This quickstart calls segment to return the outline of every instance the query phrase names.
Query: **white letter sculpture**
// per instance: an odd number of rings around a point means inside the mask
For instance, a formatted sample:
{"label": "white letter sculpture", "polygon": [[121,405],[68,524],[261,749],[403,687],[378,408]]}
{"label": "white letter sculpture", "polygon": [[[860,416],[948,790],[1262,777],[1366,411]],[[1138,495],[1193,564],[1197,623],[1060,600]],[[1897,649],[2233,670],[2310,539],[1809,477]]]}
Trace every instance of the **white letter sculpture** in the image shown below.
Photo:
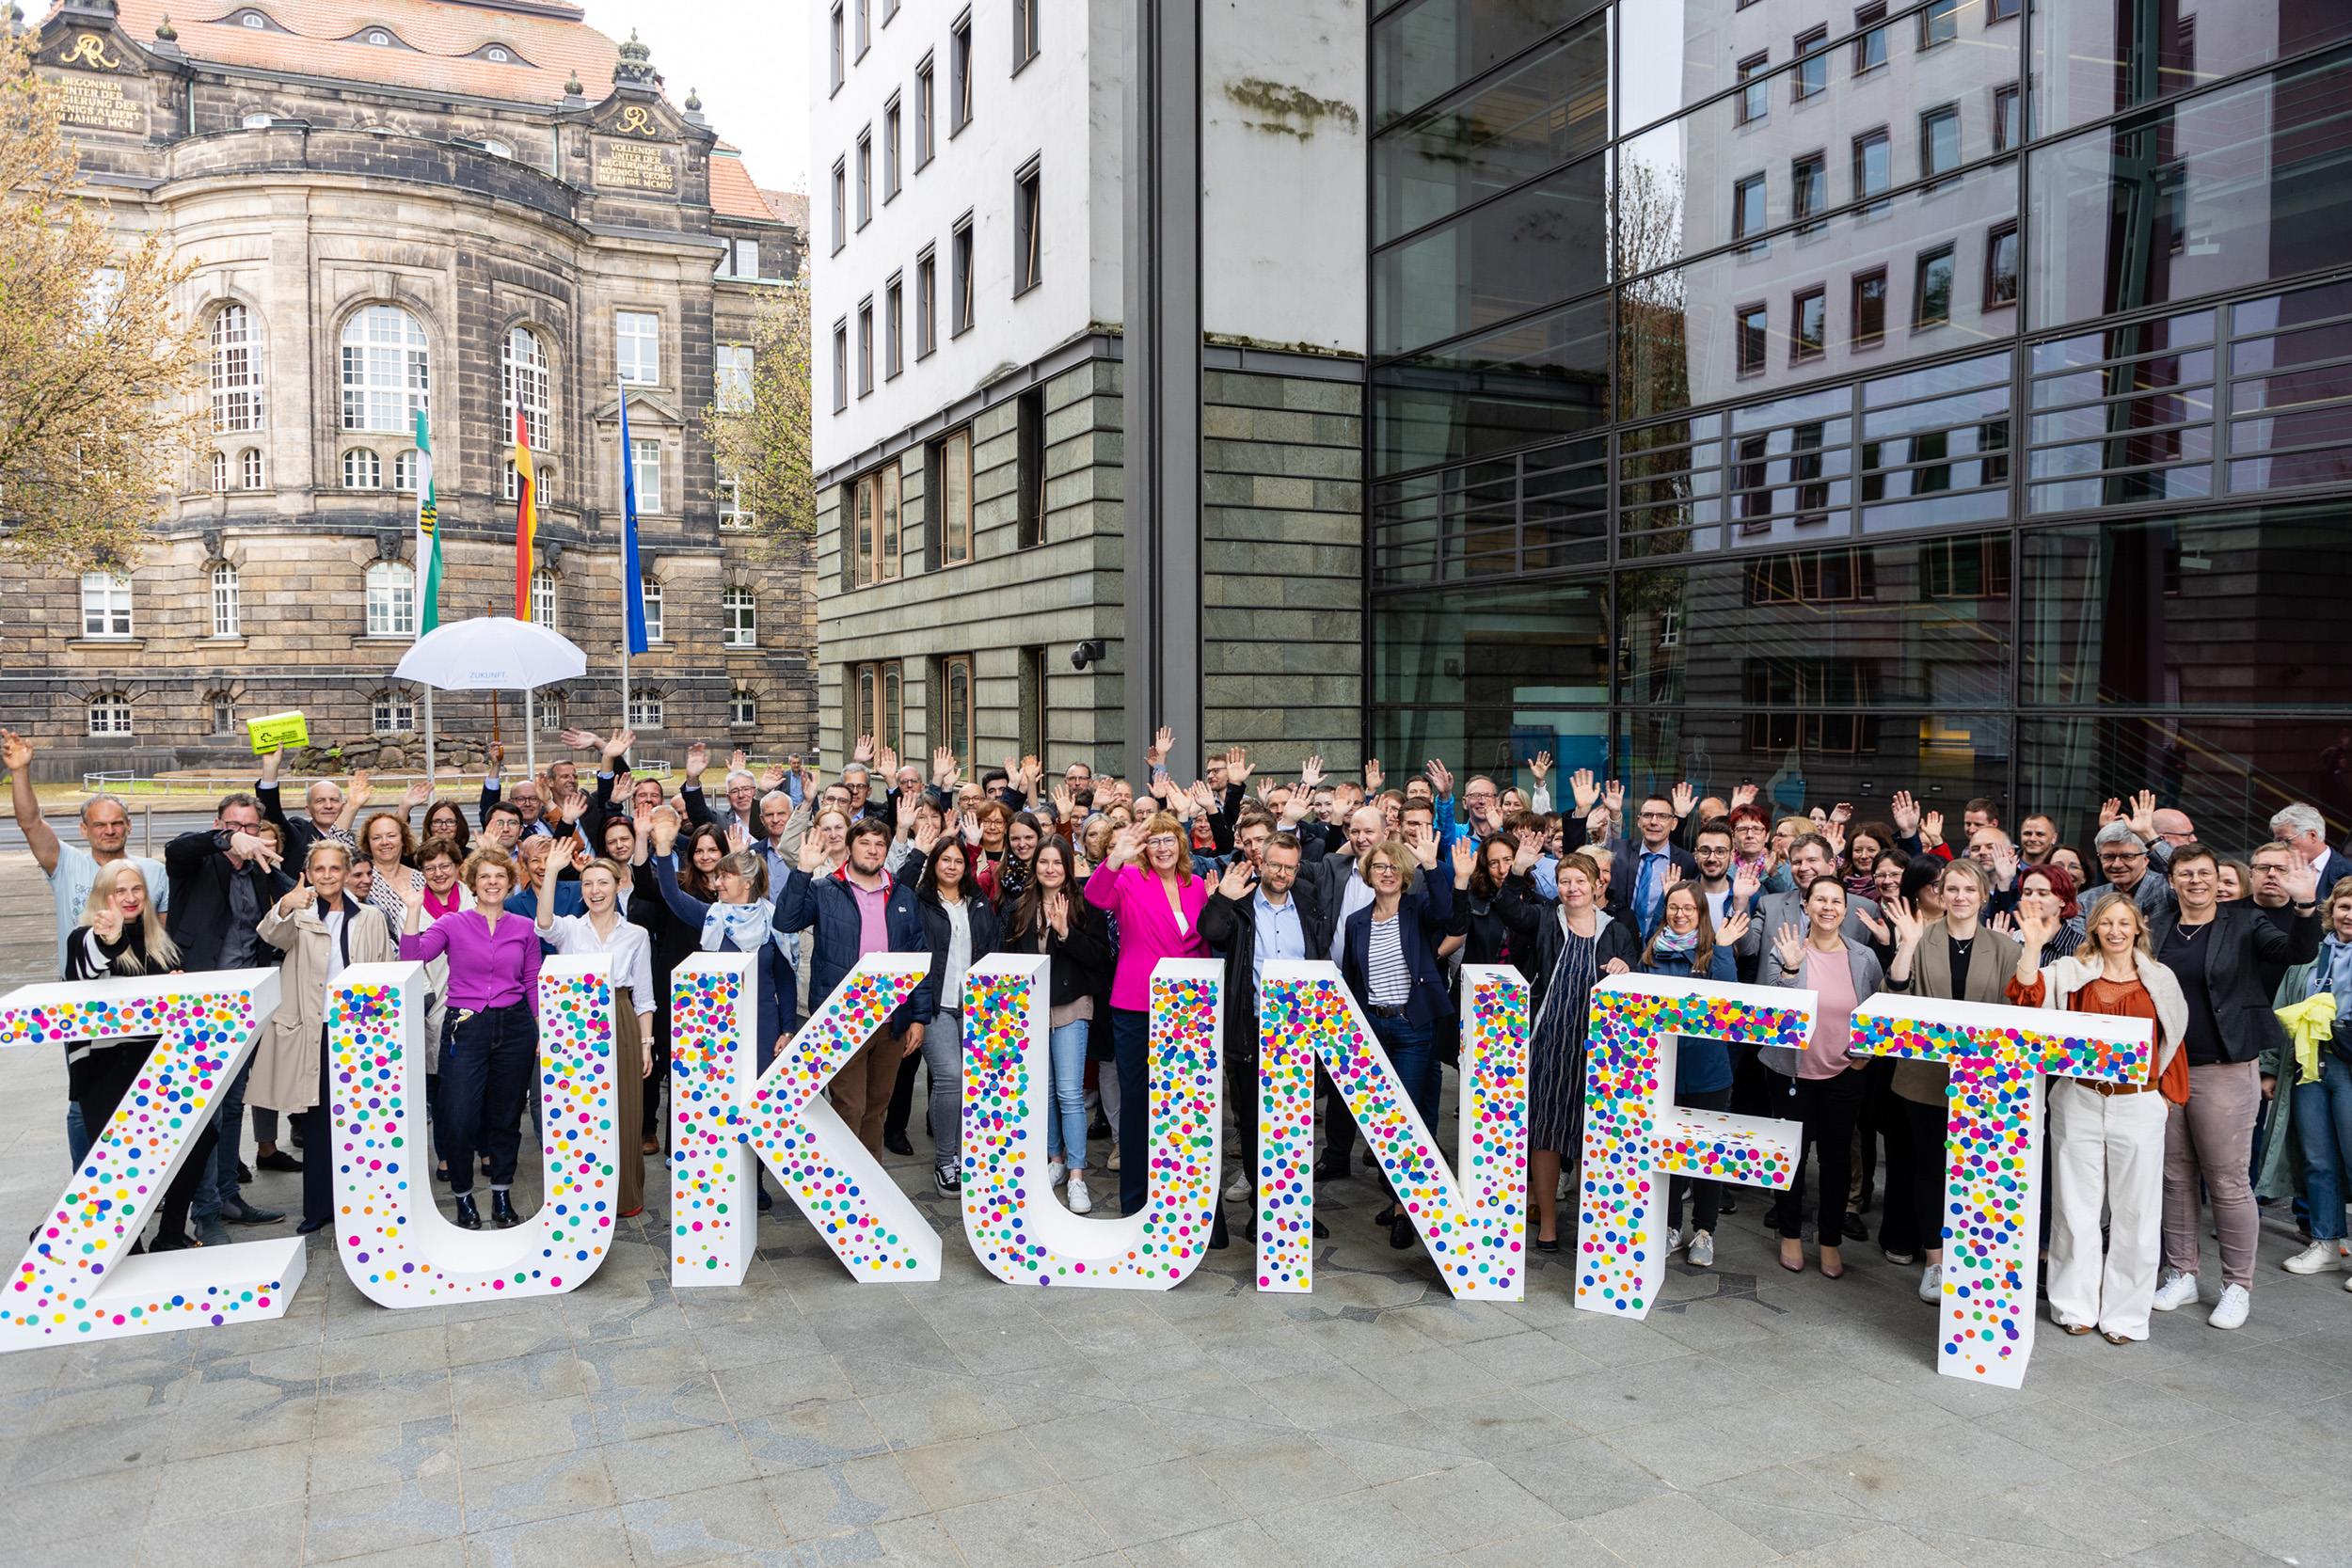
{"label": "white letter sculpture", "polygon": [[442,1214],[430,1196],[431,1132],[425,1125],[424,965],[413,961],[354,965],[342,972],[328,999],[328,1086],[333,1117],[332,1148],[305,1149],[305,1159],[334,1162],[337,1248],[347,1275],[363,1294],[388,1307],[565,1294],[596,1272],[609,1250],[616,1207],[617,1164],[625,1131],[617,1127],[609,957],[548,958],[539,973],[537,1059],[545,1196],[539,1211],[514,1229],[469,1231]]}
{"label": "white letter sculpture", "polygon": [[278,1002],[279,974],[273,968],[196,974],[170,974],[24,987],[0,1001],[0,1046],[43,1046],[61,1052],[72,1041],[119,1037],[160,1036],[109,1122],[89,1128],[92,1144],[0,1297],[0,1351],[281,1318],[305,1274],[305,1240],[292,1235],[229,1245],[126,1256],[151,1218],[226,1087],[232,1083]]}
{"label": "white letter sculpture", "polygon": [[2114,1083],[2144,1083],[2153,1052],[2153,1024],[2146,1020],[1882,993],[1858,1006],[1852,1018],[1852,1052],[1949,1063],[1938,1371],[2009,1387],[2020,1387],[2032,1349],[2036,1322],[2042,1124],[2041,1075],[2045,1072]]}
{"label": "white letter sculpture", "polygon": [[1454,1297],[1516,1301],[1523,1297],[1526,1233],[1527,984],[1508,966],[1465,966],[1462,1082],[1455,1164],[1463,1175],[1459,1187],[1438,1152],[1438,1140],[1422,1120],[1332,963],[1286,960],[1267,963],[1263,975],[1260,1067],[1259,1290],[1299,1293],[1311,1290],[1313,1067],[1321,1059]]}
{"label": "white letter sculpture", "polygon": [[939,1236],[829,1103],[823,1088],[924,980],[930,958],[920,954],[868,955],[824,1001],[764,1074],[757,1073],[757,1010],[748,954],[704,952],[681,961],[672,981],[673,1214],[672,1281],[675,1286],[732,1286],[742,1282],[756,1244],[755,1173],[761,1162],[777,1174],[804,1215],[859,1281],[927,1281],[940,1278],[942,1249]]}
{"label": "white letter sculpture", "polygon": [[1645,1318],[1664,1276],[1663,1185],[1675,1174],[1773,1188],[1788,1188],[1803,1151],[1802,1123],[1682,1108],[1673,1101],[1679,1036],[1803,1048],[1812,1030],[1818,998],[1808,990],[1626,974],[1603,977],[1592,991],[1588,1034],[1575,1305],[1581,1309],[1633,1319]]}
{"label": "white letter sculpture", "polygon": [[1169,1290],[1198,1268],[1211,1234],[1221,1158],[1221,962],[1163,958],[1152,976],[1149,1093],[1152,1139],[1149,1196],[1141,1212],[1117,1219],[1092,1220],[1075,1215],[1054,1197],[1045,1178],[1046,1117],[1056,1113],[1044,1021],[1047,958],[1001,954],[975,964],[966,980],[963,1015],[962,1202],[967,1240],[985,1268],[1010,1283],[1146,1290]]}

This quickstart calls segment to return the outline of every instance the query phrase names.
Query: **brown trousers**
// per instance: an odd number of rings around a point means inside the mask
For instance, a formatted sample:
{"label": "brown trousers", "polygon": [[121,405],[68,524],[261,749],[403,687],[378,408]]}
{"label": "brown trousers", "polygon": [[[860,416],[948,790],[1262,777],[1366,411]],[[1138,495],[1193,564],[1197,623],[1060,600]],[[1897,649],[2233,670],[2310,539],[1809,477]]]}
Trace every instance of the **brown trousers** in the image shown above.
{"label": "brown trousers", "polygon": [[644,1160],[640,1131],[645,1081],[641,1070],[644,1065],[644,1022],[635,1009],[630,987],[614,989],[614,1119],[617,1129],[618,1190],[616,1213],[625,1216],[638,1212],[644,1205]]}
{"label": "brown trousers", "polygon": [[835,1074],[827,1091],[835,1110],[867,1150],[879,1159],[883,1155],[883,1127],[902,1054],[898,1036],[885,1023]]}

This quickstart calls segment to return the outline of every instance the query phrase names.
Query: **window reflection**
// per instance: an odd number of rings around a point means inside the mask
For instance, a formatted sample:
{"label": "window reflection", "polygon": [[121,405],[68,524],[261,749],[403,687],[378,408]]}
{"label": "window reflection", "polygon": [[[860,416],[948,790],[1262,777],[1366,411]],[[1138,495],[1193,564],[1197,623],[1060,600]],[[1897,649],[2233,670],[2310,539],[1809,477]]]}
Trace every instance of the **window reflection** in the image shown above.
{"label": "window reflection", "polygon": [[1376,704],[1502,707],[1600,704],[1608,702],[1607,582],[1573,578],[1503,585],[1454,587],[1374,598],[1375,647],[1373,701]]}
{"label": "window reflection", "polygon": [[2035,10],[2036,124],[2044,135],[2149,103],[2177,96],[2259,64],[2352,38],[2352,7],[2328,3],[2215,7],[2144,4],[2127,0],[2044,5]]}

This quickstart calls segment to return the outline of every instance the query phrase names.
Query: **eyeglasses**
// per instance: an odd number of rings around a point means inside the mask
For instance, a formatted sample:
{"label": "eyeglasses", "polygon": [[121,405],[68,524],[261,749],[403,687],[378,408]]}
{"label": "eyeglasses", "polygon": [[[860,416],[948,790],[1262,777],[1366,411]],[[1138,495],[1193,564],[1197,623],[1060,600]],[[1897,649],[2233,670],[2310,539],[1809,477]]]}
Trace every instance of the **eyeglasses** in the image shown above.
{"label": "eyeglasses", "polygon": [[1158,835],[1149,838],[1145,842],[1148,848],[1176,847],[1181,841],[1173,835]]}
{"label": "eyeglasses", "polygon": [[1367,875],[1385,875],[1393,877],[1400,874],[1395,866],[1385,863],[1379,863],[1369,868]]}
{"label": "eyeglasses", "polygon": [[1671,814],[1666,812],[1651,811],[1643,811],[1638,814],[1639,818],[1643,820],[1670,820]]}
{"label": "eyeglasses", "polygon": [[2102,863],[2125,863],[2136,860],[2145,860],[2147,856],[2144,850],[2128,851],[2116,849],[2101,851],[2099,857]]}

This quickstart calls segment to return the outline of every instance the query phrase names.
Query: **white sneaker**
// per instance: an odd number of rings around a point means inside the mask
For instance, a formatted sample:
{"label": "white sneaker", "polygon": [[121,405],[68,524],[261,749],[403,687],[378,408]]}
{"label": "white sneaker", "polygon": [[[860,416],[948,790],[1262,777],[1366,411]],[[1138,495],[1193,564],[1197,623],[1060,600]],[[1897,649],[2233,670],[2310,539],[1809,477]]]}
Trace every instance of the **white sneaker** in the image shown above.
{"label": "white sneaker", "polygon": [[1254,1196],[1254,1186],[1247,1171],[1237,1170],[1223,1194],[1225,1201],[1239,1202]]}
{"label": "white sneaker", "polygon": [[1942,1286],[1942,1266],[1937,1263],[1925,1264],[1918,1290],[1919,1299],[1931,1304],[1940,1303],[1943,1292]]}
{"label": "white sneaker", "polygon": [[2199,1300],[2198,1275],[2168,1270],[2152,1298],[2151,1306],[2153,1310],[2170,1311]]}
{"label": "white sneaker", "polygon": [[1069,1209],[1074,1213],[1083,1214],[1090,1212],[1092,1203],[1082,1172],[1070,1174],[1066,1185],[1066,1193]]}
{"label": "white sneaker", "polygon": [[1714,1249],[1711,1233],[1705,1230],[1698,1230],[1692,1235],[1688,1246],[1688,1261],[1692,1266],[1704,1268],[1710,1267],[1714,1259]]}
{"label": "white sneaker", "polygon": [[1107,1163],[1107,1168],[1115,1172],[1120,1170],[1121,1161],[1121,1150],[1115,1142],[1110,1150]]}
{"label": "white sneaker", "polygon": [[1049,1180],[1049,1187],[1062,1185],[1068,1174],[1066,1161],[1057,1158],[1048,1160],[1047,1170]]}
{"label": "white sneaker", "polygon": [[1670,1260],[1683,1246],[1683,1234],[1679,1228],[1670,1228],[1666,1234],[1664,1255]]}
{"label": "white sneaker", "polygon": [[2283,1267],[2290,1273],[2307,1275],[2331,1270],[2337,1262],[2340,1243],[2333,1240],[2314,1240],[2302,1251],[2284,1260]]}
{"label": "white sneaker", "polygon": [[2219,1300],[2209,1316],[2209,1324],[2219,1329],[2234,1329],[2245,1324],[2250,1310],[2250,1292],[2246,1287],[2226,1284]]}

